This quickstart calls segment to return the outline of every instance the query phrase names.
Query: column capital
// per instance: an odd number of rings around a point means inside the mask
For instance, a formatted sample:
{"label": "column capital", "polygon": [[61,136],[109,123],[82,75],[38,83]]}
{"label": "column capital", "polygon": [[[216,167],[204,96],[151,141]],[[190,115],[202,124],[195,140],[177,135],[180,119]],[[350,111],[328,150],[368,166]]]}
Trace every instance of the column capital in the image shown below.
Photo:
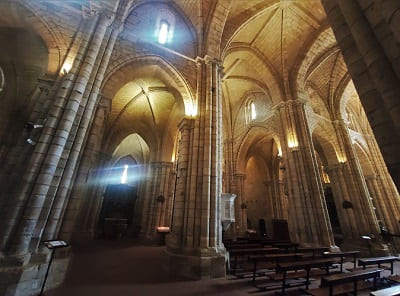
{"label": "column capital", "polygon": [[242,173],[235,173],[232,175],[236,178],[241,178],[245,179],[246,177],[246,175]]}
{"label": "column capital", "polygon": [[331,172],[341,170],[343,167],[344,163],[338,163],[336,164],[330,165],[325,167],[325,169],[328,173]]}
{"label": "column capital", "polygon": [[160,161],[156,162],[152,162],[149,164],[153,167],[161,168],[166,167],[172,167],[173,165],[173,163],[171,162]]}
{"label": "column capital", "polygon": [[185,118],[178,124],[178,128],[181,132],[186,129],[190,129],[194,127],[194,119],[192,118]]}
{"label": "column capital", "polygon": [[296,100],[291,100],[283,101],[276,105],[276,109],[281,109],[286,108],[290,106],[296,106],[300,105],[305,106],[307,103],[307,101],[303,99],[294,99]]}
{"label": "column capital", "polygon": [[112,101],[111,99],[106,97],[102,95],[99,95],[99,99],[98,104],[99,108],[103,108],[109,110],[111,110]]}

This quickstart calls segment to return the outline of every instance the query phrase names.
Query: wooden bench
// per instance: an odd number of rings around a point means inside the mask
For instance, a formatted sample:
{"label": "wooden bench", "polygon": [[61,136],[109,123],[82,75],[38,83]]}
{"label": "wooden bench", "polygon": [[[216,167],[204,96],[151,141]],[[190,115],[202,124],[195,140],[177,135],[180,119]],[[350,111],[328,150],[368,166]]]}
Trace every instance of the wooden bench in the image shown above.
{"label": "wooden bench", "polygon": [[394,261],[398,260],[400,258],[393,256],[384,256],[384,257],[364,258],[360,258],[358,261],[358,266],[362,266],[365,269],[367,265],[378,265],[378,267],[381,267],[381,264],[386,263],[390,263],[390,267],[391,275],[393,275],[393,267]]}
{"label": "wooden bench", "polygon": [[298,243],[286,242],[287,243],[277,242],[271,242],[270,244],[274,247],[276,247],[287,250],[292,249],[296,249],[299,245]]}
{"label": "wooden bench", "polygon": [[343,268],[344,258],[349,257],[353,257],[354,268],[356,268],[357,260],[358,255],[359,257],[360,251],[347,251],[345,252],[323,252],[323,256],[329,258],[340,258],[340,272],[343,272]]}
{"label": "wooden bench", "polygon": [[278,263],[276,268],[277,272],[283,272],[281,291],[284,296],[286,285],[287,272],[291,271],[306,270],[306,278],[303,282],[308,290],[310,282],[309,280],[310,276],[310,270],[313,268],[325,268],[327,273],[329,273],[329,267],[333,264],[333,259],[327,258],[329,259],[322,259],[302,261],[279,263]]}
{"label": "wooden bench", "polygon": [[[360,281],[372,278],[374,279],[373,287],[376,288],[377,280],[380,276],[380,273],[384,270],[380,268],[375,269],[368,269],[351,272],[336,274],[328,276],[321,277],[321,289],[310,290],[308,294],[315,295],[327,295],[331,296],[340,293],[344,293],[343,289],[339,288],[344,286],[346,284],[352,283],[352,290],[345,292],[353,292],[356,296],[360,285]],[[334,291],[335,286],[338,290]]]}
{"label": "wooden bench", "polygon": [[260,248],[265,247],[261,244],[257,243],[255,244],[239,244],[225,245],[226,249],[229,250],[238,249],[242,249],[247,248],[245,249],[254,248]]}
{"label": "wooden bench", "polygon": [[265,248],[251,248],[237,249],[233,249],[229,251],[229,256],[234,258],[234,265],[235,271],[238,267],[238,258],[247,256],[252,255],[256,255],[278,253],[282,250],[278,248],[267,247]]}
{"label": "wooden bench", "polygon": [[400,285],[396,286],[395,286],[383,289],[376,291],[371,292],[370,295],[373,296],[393,296],[400,295]]}
{"label": "wooden bench", "polygon": [[330,247],[297,247],[296,250],[301,253],[306,253],[310,252],[312,253],[312,257],[315,258],[315,255],[318,254],[322,254],[322,252],[325,252],[330,250]]}
{"label": "wooden bench", "polygon": [[[336,287],[335,288],[332,293],[334,293],[331,295],[348,295],[348,294],[353,292],[354,288],[354,284],[353,283],[349,283],[347,284],[343,284]],[[316,288],[314,289],[308,290],[307,293],[314,296],[328,296],[329,294],[329,288]],[[367,281],[363,281],[363,280],[357,282],[357,290],[359,291],[372,288],[374,284]]]}
{"label": "wooden bench", "polygon": [[388,276],[386,279],[397,284],[400,284],[400,275],[390,275],[392,276]]}
{"label": "wooden bench", "polygon": [[263,266],[260,268],[265,269],[270,269],[267,267],[271,267],[275,269],[277,264],[278,263],[282,260],[295,259],[295,260],[302,257],[304,255],[301,253],[276,253],[278,254],[258,255],[253,255],[248,257],[248,261],[252,262],[253,267],[252,272],[253,270],[253,281],[255,281],[256,275],[258,270],[257,265],[261,262],[271,262],[273,263],[268,266]]}

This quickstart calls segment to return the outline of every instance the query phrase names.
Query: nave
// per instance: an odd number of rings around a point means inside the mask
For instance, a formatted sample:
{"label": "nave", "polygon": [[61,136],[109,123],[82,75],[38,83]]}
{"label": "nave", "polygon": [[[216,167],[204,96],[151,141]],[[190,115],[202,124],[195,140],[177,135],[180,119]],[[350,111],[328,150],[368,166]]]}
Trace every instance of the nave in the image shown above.
{"label": "nave", "polygon": [[[275,289],[266,292],[259,289],[255,286],[265,281],[266,276],[257,276],[255,285],[252,281],[250,272],[241,276],[234,269],[231,261],[231,269],[225,277],[215,279],[195,280],[188,280],[169,273],[165,269],[168,259],[164,254],[165,246],[155,246],[143,245],[131,240],[96,240],[87,244],[73,246],[74,254],[64,283],[56,289],[52,289],[45,293],[46,296],[93,295],[100,296],[111,295],[115,296],[130,295],[198,296],[203,295],[233,296],[254,295],[275,295],[280,289]],[[300,286],[286,289],[285,295],[311,295],[304,291],[304,286]],[[316,290],[320,284],[320,276],[313,275],[308,291]],[[400,274],[400,262],[394,261],[394,274]],[[371,290],[367,289],[357,292],[360,296],[370,295]],[[353,268],[353,262],[346,262],[343,266],[344,270]],[[385,270],[380,276],[385,277],[390,276],[390,270]],[[338,267],[329,273],[338,273]],[[388,283],[381,280],[380,283]],[[243,246],[248,245],[244,242]]]}

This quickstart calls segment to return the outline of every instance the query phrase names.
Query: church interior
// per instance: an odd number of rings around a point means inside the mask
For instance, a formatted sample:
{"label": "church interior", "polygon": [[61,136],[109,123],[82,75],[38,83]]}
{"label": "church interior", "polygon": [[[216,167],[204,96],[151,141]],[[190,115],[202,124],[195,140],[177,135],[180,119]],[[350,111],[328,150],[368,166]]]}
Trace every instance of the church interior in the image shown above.
{"label": "church interior", "polygon": [[[204,281],[237,276],[254,262],[248,273],[269,283],[275,280],[285,296],[286,272],[296,279],[294,268],[307,270],[306,293],[324,293],[336,285],[356,287],[357,280],[367,285],[377,281],[400,285],[400,265],[396,266],[400,245],[400,29],[400,0],[0,0],[0,295],[42,295],[60,287],[72,271],[85,277],[84,261],[89,271],[91,265],[80,252],[90,257],[98,248],[112,250],[132,245],[146,256],[160,258],[163,281],[171,280],[167,274],[193,280],[199,288]],[[308,290],[310,272],[328,270],[334,267],[333,275],[319,274],[315,292]],[[143,263],[138,255],[122,252],[113,259],[129,272],[129,255]],[[262,273],[254,267],[261,257],[275,266]],[[209,292],[182,295],[224,295],[221,291]],[[391,272],[380,270],[380,262],[391,264]],[[71,262],[77,258],[83,262],[78,269]],[[354,256],[354,266],[342,260]],[[98,292],[85,291],[84,295],[102,295]],[[126,295],[130,293],[115,292],[109,294]],[[340,253],[340,271],[337,259]]]}

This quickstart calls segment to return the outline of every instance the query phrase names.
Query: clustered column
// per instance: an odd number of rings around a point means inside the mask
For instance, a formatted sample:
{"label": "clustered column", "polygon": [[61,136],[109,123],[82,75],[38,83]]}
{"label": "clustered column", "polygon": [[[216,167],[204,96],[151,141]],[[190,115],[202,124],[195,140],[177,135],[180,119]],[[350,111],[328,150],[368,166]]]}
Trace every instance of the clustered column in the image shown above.
{"label": "clustered column", "polygon": [[[91,219],[97,210],[93,207],[96,203],[94,194],[96,187],[100,185],[95,179],[95,170],[99,167],[99,156],[107,117],[111,107],[111,100],[104,97],[101,97],[86,144],[86,148],[83,154],[79,167],[77,175],[75,178],[74,186],[69,199],[69,204],[66,210],[61,231],[63,239],[69,241],[74,234],[74,239],[93,239],[93,225],[91,225]],[[52,231],[50,232],[46,230],[46,239],[50,239],[56,232]],[[53,221],[48,223],[48,228],[52,225],[58,225],[57,221]],[[63,208],[63,204],[52,208]],[[57,220],[60,219],[61,215],[57,215]]]}
{"label": "clustered column", "polygon": [[178,176],[171,236],[168,242],[168,248],[173,268],[179,273],[195,278],[225,276],[225,250],[222,243],[222,227],[220,218],[220,202],[222,190],[222,107],[221,78],[221,68],[219,62],[207,56],[203,59],[198,59],[197,68],[197,89],[198,113],[195,118],[188,121],[190,128],[181,130],[182,136],[179,150],[178,165]]}
{"label": "clustered column", "polygon": [[[69,186],[73,183],[73,174],[85,139],[88,128],[94,113],[98,92],[114,43],[119,32],[110,26],[114,19],[113,12],[102,11],[101,13],[95,13],[85,20],[84,33],[71,70],[63,79],[56,94],[41,136],[36,146],[26,173],[24,177],[25,186],[23,186],[17,196],[17,203],[13,211],[11,221],[19,221],[16,226],[11,228],[8,233],[14,228],[14,235],[9,241],[7,252],[17,255],[22,258],[26,255],[32,238],[38,233],[43,233],[43,229],[39,231],[40,223],[46,223],[50,216],[54,219],[59,220],[65,204]],[[49,230],[48,235],[52,234],[54,230]],[[59,206],[57,209],[52,206]]]}
{"label": "clustered column", "polygon": [[289,200],[289,215],[288,220],[290,235],[291,239],[305,245],[323,245],[334,246],[333,237],[319,173],[318,166],[310,133],[306,111],[304,102],[296,100],[284,102],[280,106],[280,111],[281,121],[285,138],[285,147],[282,147],[285,159],[285,173],[287,180]]}
{"label": "clustered column", "polygon": [[233,193],[236,194],[235,205],[235,233],[238,237],[242,237],[245,235],[247,228],[247,205],[246,200],[244,194],[244,184],[245,176],[244,174],[236,173],[233,178],[234,178],[233,182],[234,184],[233,189]]}
{"label": "clustered column", "polygon": [[[343,120],[336,120],[334,126],[340,147],[340,151],[338,151],[339,165],[333,171],[333,176],[332,183],[337,183],[341,186],[335,185],[333,189],[338,197],[337,200],[344,200],[341,204],[336,204],[338,215],[344,220],[341,224],[342,230],[346,234],[344,245],[361,248],[365,247],[366,243],[359,240],[362,235],[368,235],[376,238],[375,241],[376,243],[373,248],[377,251],[383,247],[380,245],[378,223],[369,194],[362,170],[346,124]],[[343,204],[343,202],[347,203],[347,206]]]}
{"label": "clustered column", "polygon": [[156,162],[150,164],[150,179],[146,181],[146,186],[144,198],[144,204],[142,222],[142,234],[144,237],[151,238],[156,234],[157,227],[162,226],[162,227],[169,226],[168,215],[166,212],[170,205],[170,197],[171,199],[170,189],[171,181],[170,183],[171,172],[173,164],[169,162]]}

